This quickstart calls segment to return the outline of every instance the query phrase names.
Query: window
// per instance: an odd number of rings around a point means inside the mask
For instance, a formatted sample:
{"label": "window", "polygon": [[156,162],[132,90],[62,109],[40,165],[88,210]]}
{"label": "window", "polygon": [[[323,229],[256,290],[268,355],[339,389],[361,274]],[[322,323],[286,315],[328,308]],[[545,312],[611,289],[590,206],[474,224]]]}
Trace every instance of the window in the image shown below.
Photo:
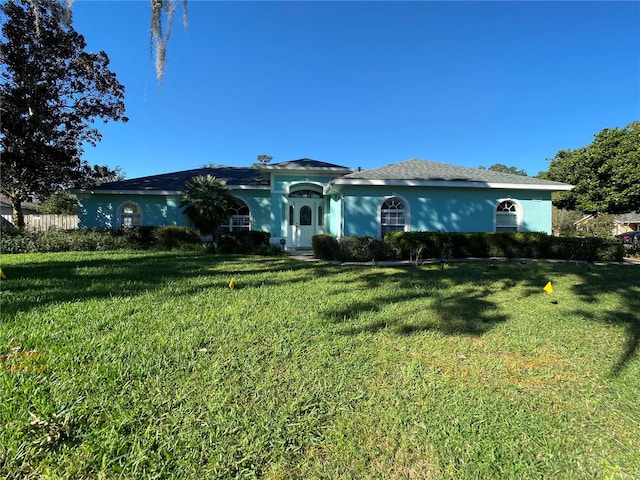
{"label": "window", "polygon": [[505,200],[500,202],[496,208],[495,215],[495,232],[510,231],[518,231],[519,223],[518,219],[519,209],[518,205],[512,200]]}
{"label": "window", "polygon": [[318,206],[318,216],[317,218],[318,226],[323,226],[324,224],[324,211],[323,206]]}
{"label": "window", "polygon": [[322,194],[312,190],[298,190],[289,194],[289,198],[312,198],[314,199],[323,198]]}
{"label": "window", "polygon": [[235,231],[249,231],[251,228],[250,211],[247,205],[241,199],[236,199],[236,205],[234,209],[232,209],[232,213],[228,223],[221,226],[219,231],[222,233],[227,233]]}
{"label": "window", "polygon": [[139,206],[133,203],[125,203],[120,209],[121,226],[126,227],[141,226],[141,217],[140,210]]}
{"label": "window", "polygon": [[300,210],[300,225],[307,226],[312,225],[312,211],[311,207],[307,206],[303,206]]}
{"label": "window", "polygon": [[406,223],[406,209],[405,202],[401,199],[397,197],[390,197],[381,204],[380,211],[380,217],[381,237],[384,237],[387,233],[392,232],[405,231]]}

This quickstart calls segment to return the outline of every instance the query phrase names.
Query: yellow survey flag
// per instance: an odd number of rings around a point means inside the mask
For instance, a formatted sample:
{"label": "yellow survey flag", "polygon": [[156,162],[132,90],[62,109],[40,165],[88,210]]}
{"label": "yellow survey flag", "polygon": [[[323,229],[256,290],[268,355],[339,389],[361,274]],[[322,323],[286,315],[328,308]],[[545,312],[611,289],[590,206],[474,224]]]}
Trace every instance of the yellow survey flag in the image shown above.
{"label": "yellow survey flag", "polygon": [[234,290],[235,286],[235,280],[232,276],[232,278],[229,284],[229,288],[232,290]]}
{"label": "yellow survey flag", "polygon": [[551,294],[553,291],[552,283],[549,281],[545,286],[543,289],[549,294]]}

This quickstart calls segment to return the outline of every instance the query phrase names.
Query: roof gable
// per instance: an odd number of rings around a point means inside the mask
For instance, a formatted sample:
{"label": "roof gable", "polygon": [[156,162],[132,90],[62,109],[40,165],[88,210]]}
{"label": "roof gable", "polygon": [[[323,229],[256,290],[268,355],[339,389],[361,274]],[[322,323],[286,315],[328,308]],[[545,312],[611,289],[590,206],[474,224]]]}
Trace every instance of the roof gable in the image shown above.
{"label": "roof gable", "polygon": [[352,170],[346,167],[321,161],[305,158],[301,159],[277,163],[257,167],[263,170],[323,170],[351,172]]}

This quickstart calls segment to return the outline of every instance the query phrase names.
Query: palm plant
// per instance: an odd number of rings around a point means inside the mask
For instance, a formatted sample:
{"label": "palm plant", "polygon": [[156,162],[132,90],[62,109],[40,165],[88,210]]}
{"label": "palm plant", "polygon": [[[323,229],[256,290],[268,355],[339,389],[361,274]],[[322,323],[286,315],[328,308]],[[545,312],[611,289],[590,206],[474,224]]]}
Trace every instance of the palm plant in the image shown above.
{"label": "palm plant", "polygon": [[226,186],[226,182],[211,175],[200,175],[192,178],[184,184],[184,193],[181,199],[180,206],[188,223],[199,231],[202,236],[212,235],[214,242],[219,227],[228,221],[231,214],[231,210],[235,205],[235,199]]}

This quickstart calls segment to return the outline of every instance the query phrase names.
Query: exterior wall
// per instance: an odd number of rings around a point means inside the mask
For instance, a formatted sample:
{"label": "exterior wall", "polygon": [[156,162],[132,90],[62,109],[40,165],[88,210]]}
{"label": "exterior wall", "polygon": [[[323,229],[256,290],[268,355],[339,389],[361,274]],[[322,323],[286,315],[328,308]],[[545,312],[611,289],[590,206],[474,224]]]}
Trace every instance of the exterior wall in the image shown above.
{"label": "exterior wall", "polygon": [[[324,225],[320,230],[338,236],[379,236],[379,208],[385,197],[395,195],[404,199],[408,205],[407,218],[408,229],[415,231],[486,232],[494,231],[495,208],[502,199],[514,199],[521,207],[523,212],[521,230],[551,233],[551,193],[546,191],[460,188],[393,187],[377,186],[351,186],[345,185],[341,194],[332,193],[324,197]],[[141,224],[159,226],[188,226],[179,208],[179,198],[175,196],[94,194],[80,196],[78,212],[80,228],[92,228],[96,227],[119,228],[121,224],[119,212],[122,205],[129,202],[137,204],[141,210]],[[232,189],[233,195],[243,200],[248,206],[251,212],[252,229],[269,232],[273,241],[278,242],[288,236],[288,194],[291,188],[312,188],[319,190],[331,179],[326,176],[289,175],[272,175],[272,190]]]}
{"label": "exterior wall", "polygon": [[539,191],[459,188],[453,189],[441,188],[393,187],[354,187],[344,187],[344,236],[379,236],[378,209],[385,197],[394,195],[402,198],[408,203],[407,222],[410,230],[415,231],[484,232],[494,231],[494,211],[500,200],[515,199],[522,207],[522,231],[534,231],[551,233],[551,192]]}
{"label": "exterior wall", "polygon": [[342,205],[343,203],[340,197],[336,195],[332,195],[327,199],[325,232],[336,236],[340,236],[342,231]]}
{"label": "exterior wall", "polygon": [[271,196],[267,190],[255,191],[231,190],[232,194],[246,203],[250,210],[251,216],[251,229],[257,231],[271,232]]}
{"label": "exterior wall", "polygon": [[[310,189],[322,192],[327,184],[336,177],[332,175],[313,174],[304,172],[296,173],[277,173],[273,173],[271,179],[271,189],[270,200],[271,210],[270,215],[271,219],[270,230],[272,243],[279,243],[281,238],[288,239],[287,248],[292,248],[289,232],[289,201],[288,196],[290,192],[300,189]],[[326,195],[323,205],[324,211],[324,226],[319,229],[325,232],[331,232],[332,224],[331,222],[335,223],[333,205]]]}
{"label": "exterior wall", "polygon": [[136,196],[118,195],[93,195],[89,197],[85,196],[80,197],[78,206],[79,228],[118,228],[122,225],[119,213],[121,206],[126,203],[133,203],[139,206],[141,211],[141,225],[150,226],[186,226],[186,222],[178,207],[179,199],[175,197],[167,197],[159,195],[140,195]]}
{"label": "exterior wall", "polygon": [[[91,196],[82,196],[79,200],[78,214],[80,228],[119,228],[121,224],[119,213],[121,206],[126,203],[133,203],[139,206],[141,210],[141,226],[188,226],[179,206],[180,199],[173,196],[151,195],[103,195],[95,194]],[[253,230],[270,231],[271,217],[271,204],[269,192],[265,190],[248,192],[240,190],[232,190],[232,194],[246,203],[250,210]]]}

